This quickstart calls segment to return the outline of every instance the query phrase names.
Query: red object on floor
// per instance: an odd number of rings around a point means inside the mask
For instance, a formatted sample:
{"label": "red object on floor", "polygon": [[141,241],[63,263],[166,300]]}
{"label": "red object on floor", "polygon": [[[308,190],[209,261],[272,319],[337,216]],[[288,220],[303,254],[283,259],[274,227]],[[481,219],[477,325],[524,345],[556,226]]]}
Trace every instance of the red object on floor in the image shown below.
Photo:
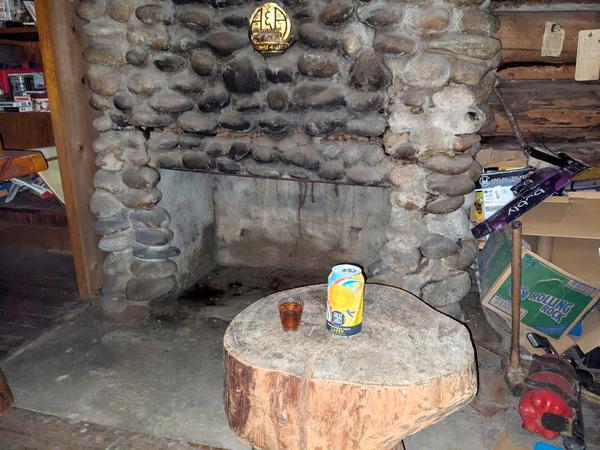
{"label": "red object on floor", "polygon": [[531,432],[539,434],[548,439],[555,439],[560,433],[546,428],[542,422],[542,417],[548,413],[568,419],[573,419],[574,407],[577,400],[578,380],[575,370],[565,358],[557,355],[535,356],[525,382],[525,388],[519,403],[519,412],[521,416],[523,428]]}

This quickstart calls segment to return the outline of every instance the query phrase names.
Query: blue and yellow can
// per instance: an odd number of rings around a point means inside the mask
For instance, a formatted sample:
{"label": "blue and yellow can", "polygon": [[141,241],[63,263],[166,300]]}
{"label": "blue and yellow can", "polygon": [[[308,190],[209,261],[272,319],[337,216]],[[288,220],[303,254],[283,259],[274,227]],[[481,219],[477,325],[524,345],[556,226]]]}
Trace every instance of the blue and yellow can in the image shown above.
{"label": "blue and yellow can", "polygon": [[365,280],[361,268],[355,265],[347,264],[341,264],[333,267],[328,279],[327,301],[326,324],[327,329],[334,334],[344,336],[351,336],[361,331],[362,325]]}

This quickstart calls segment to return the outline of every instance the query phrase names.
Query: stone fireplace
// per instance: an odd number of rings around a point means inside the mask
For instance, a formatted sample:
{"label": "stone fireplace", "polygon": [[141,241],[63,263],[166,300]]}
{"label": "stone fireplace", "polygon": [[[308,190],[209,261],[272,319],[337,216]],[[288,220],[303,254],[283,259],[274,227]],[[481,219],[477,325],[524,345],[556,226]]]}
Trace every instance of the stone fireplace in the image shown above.
{"label": "stone fireplace", "polygon": [[290,17],[294,44],[281,55],[260,54],[250,45],[247,19],[260,3],[246,0],[81,0],[76,8],[89,41],[82,57],[87,61],[91,104],[100,114],[93,124],[100,134],[94,145],[98,165],[90,207],[96,217],[101,249],[106,252],[102,303],[107,310],[116,313],[152,300],[176,295],[195,283],[212,264],[318,265],[348,259],[363,265],[370,280],[405,288],[440,310],[457,315],[458,301],[470,290],[469,269],[477,253],[467,217],[480,167],[472,160],[479,147],[478,131],[486,122],[486,99],[493,88],[501,43],[493,37],[500,22],[481,8],[479,0],[372,0],[282,0],[281,5]]}

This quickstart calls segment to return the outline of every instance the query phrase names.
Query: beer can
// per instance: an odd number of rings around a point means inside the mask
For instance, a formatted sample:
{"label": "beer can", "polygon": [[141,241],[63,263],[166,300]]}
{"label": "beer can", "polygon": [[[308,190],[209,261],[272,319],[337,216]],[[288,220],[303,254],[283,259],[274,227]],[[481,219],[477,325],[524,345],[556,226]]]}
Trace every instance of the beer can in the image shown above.
{"label": "beer can", "polygon": [[326,321],[326,326],[328,330],[334,334],[344,336],[350,336],[360,332],[362,325],[363,308],[364,298],[364,278],[361,268],[355,265],[347,264],[340,264],[333,267],[328,279]]}

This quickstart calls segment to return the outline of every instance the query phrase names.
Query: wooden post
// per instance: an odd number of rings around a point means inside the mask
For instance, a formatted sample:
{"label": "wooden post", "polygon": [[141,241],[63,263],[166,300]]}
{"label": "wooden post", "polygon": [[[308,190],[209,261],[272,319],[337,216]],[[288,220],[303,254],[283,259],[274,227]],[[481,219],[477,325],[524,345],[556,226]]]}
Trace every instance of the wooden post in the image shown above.
{"label": "wooden post", "polygon": [[7,411],[12,405],[14,403],[14,399],[11,390],[1,369],[0,370],[0,413]]}
{"label": "wooden post", "polygon": [[512,252],[511,275],[511,292],[512,314],[511,327],[512,325],[510,363],[512,369],[520,367],[519,345],[520,335],[520,316],[521,284],[521,258],[522,254],[521,221],[515,221],[511,223],[512,231]]}
{"label": "wooden post", "polygon": [[103,275],[101,268],[102,258],[93,229],[94,218],[88,208],[89,198],[93,189],[92,183],[95,170],[95,156],[91,146],[96,133],[91,124],[94,118],[94,113],[88,103],[85,74],[81,57],[81,47],[82,37],[77,34],[79,19],[75,16],[75,3],[68,0],[36,0],[36,6],[40,44],[42,53],[44,72],[51,110],[53,127],[65,198],[70,237],[79,291],[81,298],[91,298],[101,286]]}

